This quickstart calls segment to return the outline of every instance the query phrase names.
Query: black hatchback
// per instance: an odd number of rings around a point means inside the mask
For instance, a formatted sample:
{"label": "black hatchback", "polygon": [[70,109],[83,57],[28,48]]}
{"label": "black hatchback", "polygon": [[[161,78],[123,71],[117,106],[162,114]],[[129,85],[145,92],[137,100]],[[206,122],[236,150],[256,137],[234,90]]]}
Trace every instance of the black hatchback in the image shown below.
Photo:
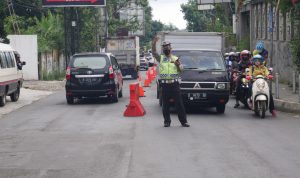
{"label": "black hatchback", "polygon": [[96,97],[107,97],[114,102],[118,102],[118,98],[123,96],[122,95],[123,80],[120,68],[115,57],[109,53],[83,53],[79,54],[75,54],[71,59],[67,68],[66,75],[66,86],[65,84],[67,104],[73,104],[75,98]]}

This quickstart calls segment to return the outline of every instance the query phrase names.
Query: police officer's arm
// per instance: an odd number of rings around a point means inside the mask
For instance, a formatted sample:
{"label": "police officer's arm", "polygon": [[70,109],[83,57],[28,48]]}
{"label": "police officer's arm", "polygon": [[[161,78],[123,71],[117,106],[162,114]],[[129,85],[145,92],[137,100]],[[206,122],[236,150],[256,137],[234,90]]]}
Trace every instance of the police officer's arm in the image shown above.
{"label": "police officer's arm", "polygon": [[183,68],[183,65],[182,67],[180,60],[179,62],[179,58],[177,58],[177,61],[176,59],[175,64],[177,68],[178,72],[182,72]]}
{"label": "police officer's arm", "polygon": [[158,53],[157,54],[156,44],[159,39],[158,37],[155,37],[152,42],[152,54],[159,63],[160,61],[160,57]]}

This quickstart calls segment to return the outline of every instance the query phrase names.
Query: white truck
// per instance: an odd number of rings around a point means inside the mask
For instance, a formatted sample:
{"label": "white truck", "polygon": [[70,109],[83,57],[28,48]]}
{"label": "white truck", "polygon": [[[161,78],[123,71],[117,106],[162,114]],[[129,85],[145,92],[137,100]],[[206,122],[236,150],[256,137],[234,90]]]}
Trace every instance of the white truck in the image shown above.
{"label": "white truck", "polygon": [[139,42],[139,37],[135,36],[133,37],[112,37],[107,39],[106,51],[113,54],[116,58],[119,65],[120,65],[122,74],[123,76],[130,75],[135,80],[138,76],[138,72],[140,64],[140,61],[139,56],[140,58],[139,49],[140,49]]}
{"label": "white truck", "polygon": [[[210,32],[160,32],[157,34],[158,40],[156,44],[156,49],[157,53],[162,53],[161,46],[163,41],[167,41],[171,43],[172,49],[172,54],[178,56],[184,68],[180,78],[180,87],[183,100],[185,105],[196,105],[204,107],[216,107],[218,113],[225,113],[225,106],[229,99],[229,93],[230,81],[223,56],[224,44],[224,38],[222,33]],[[158,78],[157,97],[160,102],[158,103],[162,104],[161,90],[160,85],[160,81]]]}
{"label": "white truck", "polygon": [[161,49],[161,45],[163,41],[168,41],[172,43],[172,50],[174,51],[182,49],[196,50],[203,49],[210,49],[217,50],[223,52],[224,50],[225,42],[224,38],[223,33],[213,32],[158,32],[156,37],[160,38],[156,44],[156,48],[158,53],[162,53]]}

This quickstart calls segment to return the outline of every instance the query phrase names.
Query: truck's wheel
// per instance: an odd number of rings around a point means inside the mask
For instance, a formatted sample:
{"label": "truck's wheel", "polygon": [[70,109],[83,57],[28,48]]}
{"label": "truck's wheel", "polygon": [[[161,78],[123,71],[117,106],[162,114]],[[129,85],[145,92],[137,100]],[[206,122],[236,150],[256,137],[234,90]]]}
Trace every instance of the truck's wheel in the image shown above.
{"label": "truck's wheel", "polygon": [[17,89],[14,93],[10,95],[11,101],[14,102],[18,101],[20,93],[20,87],[18,84]]}
{"label": "truck's wheel", "polygon": [[225,112],[225,104],[221,104],[216,106],[217,113],[222,114]]}
{"label": "truck's wheel", "polygon": [[5,92],[3,96],[0,96],[0,105],[1,107],[5,105],[6,103],[6,95]]}

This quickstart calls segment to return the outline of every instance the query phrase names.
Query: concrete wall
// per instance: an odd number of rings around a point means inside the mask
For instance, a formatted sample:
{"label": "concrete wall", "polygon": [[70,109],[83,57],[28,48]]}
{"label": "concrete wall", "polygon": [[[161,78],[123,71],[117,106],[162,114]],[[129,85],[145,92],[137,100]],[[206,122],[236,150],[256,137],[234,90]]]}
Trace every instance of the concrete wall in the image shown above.
{"label": "concrete wall", "polygon": [[38,80],[38,52],[37,39],[37,35],[8,35],[8,39],[10,40],[10,44],[15,50],[19,52],[21,59],[21,61],[25,61],[27,63],[26,64],[23,68],[23,76],[25,80]]}
{"label": "concrete wall", "polygon": [[[294,30],[291,21],[290,17],[290,13],[284,14],[280,12],[277,14],[275,14],[275,6],[273,12],[273,19],[274,23],[273,34],[273,65],[274,71],[280,73],[280,80],[292,82],[292,74],[295,67],[294,66],[289,45],[290,40],[293,38]],[[266,49],[269,51],[269,57],[271,56],[270,51],[271,53],[271,33],[269,29],[271,21],[270,22],[269,16],[271,5],[263,3],[259,3],[257,4],[252,4],[250,10],[250,44],[251,50],[254,50],[257,41],[264,41]],[[241,31],[245,31],[245,25],[241,22],[239,22],[241,27]]]}
{"label": "concrete wall", "polygon": [[55,72],[64,72],[66,68],[66,61],[64,56],[57,50],[53,50],[52,52],[48,53],[40,53],[39,56],[39,73],[40,79],[43,79],[43,77],[46,77],[42,75],[47,75],[52,73]]}

